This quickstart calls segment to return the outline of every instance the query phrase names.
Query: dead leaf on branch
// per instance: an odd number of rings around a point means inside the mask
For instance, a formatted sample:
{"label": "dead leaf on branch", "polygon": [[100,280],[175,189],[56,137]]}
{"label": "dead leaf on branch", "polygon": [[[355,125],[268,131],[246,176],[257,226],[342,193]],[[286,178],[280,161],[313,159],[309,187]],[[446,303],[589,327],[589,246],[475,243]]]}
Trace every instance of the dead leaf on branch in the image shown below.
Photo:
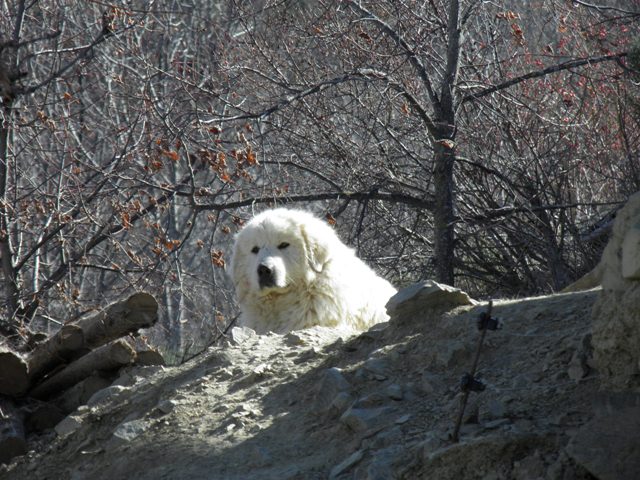
{"label": "dead leaf on branch", "polygon": [[171,160],[175,162],[178,161],[179,157],[179,156],[178,152],[171,150],[162,150],[162,154],[169,158]]}
{"label": "dead leaf on branch", "polygon": [[211,253],[211,260],[214,266],[218,267],[219,268],[224,268],[225,266],[225,262],[223,258],[223,251],[221,250],[212,250]]}

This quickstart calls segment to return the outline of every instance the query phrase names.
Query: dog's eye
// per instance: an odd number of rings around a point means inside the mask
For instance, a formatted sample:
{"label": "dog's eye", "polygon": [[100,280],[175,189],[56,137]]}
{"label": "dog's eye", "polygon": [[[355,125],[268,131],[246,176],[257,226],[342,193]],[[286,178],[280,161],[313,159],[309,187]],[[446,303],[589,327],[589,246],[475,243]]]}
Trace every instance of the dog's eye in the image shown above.
{"label": "dog's eye", "polygon": [[254,246],[251,251],[253,254],[257,254],[259,252],[260,248],[258,246]]}
{"label": "dog's eye", "polygon": [[282,243],[278,245],[278,249],[286,249],[290,244],[286,242],[282,242]]}

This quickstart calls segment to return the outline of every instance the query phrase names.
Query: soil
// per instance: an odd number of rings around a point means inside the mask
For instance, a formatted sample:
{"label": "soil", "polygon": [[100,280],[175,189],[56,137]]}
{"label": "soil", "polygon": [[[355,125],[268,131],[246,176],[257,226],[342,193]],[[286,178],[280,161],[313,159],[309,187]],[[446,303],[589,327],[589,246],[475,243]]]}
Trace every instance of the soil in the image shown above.
{"label": "soil", "polygon": [[477,318],[487,305],[458,307],[449,312],[398,318],[361,334],[317,328],[285,335],[256,335],[247,329],[234,329],[226,345],[214,347],[180,367],[139,367],[124,372],[114,386],[102,391],[48,434],[28,439],[33,450],[10,465],[0,467],[0,480],[119,479],[375,479],[398,478],[479,479],[592,478],[597,468],[589,465],[572,439],[577,431],[598,416],[602,398],[598,373],[592,369],[590,342],[590,312],[599,292],[593,291],[494,302],[493,315],[503,322],[501,330],[487,331],[479,359],[479,377],[486,389],[470,394],[457,444],[450,439],[460,407],[460,379],[471,367],[478,345]]}

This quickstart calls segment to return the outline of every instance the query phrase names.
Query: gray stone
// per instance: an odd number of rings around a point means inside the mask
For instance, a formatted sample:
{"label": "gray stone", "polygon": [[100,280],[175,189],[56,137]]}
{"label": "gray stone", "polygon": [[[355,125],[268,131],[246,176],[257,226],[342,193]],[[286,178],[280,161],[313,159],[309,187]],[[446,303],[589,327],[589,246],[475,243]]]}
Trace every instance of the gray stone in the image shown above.
{"label": "gray stone", "polygon": [[370,358],[364,362],[363,367],[369,377],[381,381],[386,380],[390,374],[390,366],[388,361],[384,359],[380,358]]}
{"label": "gray stone", "polygon": [[369,439],[365,440],[364,446],[373,450],[379,450],[391,446],[400,444],[402,441],[402,430],[400,426],[396,425],[388,429],[385,429]]}
{"label": "gray stone", "polygon": [[500,418],[502,419],[498,419],[486,422],[482,425],[483,427],[484,428],[489,430],[498,428],[500,427],[511,423],[511,420],[507,418]]}
{"label": "gray stone", "polygon": [[468,360],[469,352],[462,341],[452,340],[438,346],[440,347],[435,351],[434,362],[436,366],[443,367],[451,367],[455,365],[463,364]]}
{"label": "gray stone", "polygon": [[388,396],[390,398],[398,401],[403,400],[404,396],[402,387],[398,384],[393,384],[389,385],[386,389],[386,393]]}
{"label": "gray stone", "polygon": [[432,455],[443,447],[447,442],[447,438],[441,434],[434,432],[430,432],[423,441],[418,444],[416,448],[420,452],[420,456],[425,459],[429,459]]}
{"label": "gray stone", "polygon": [[372,455],[373,459],[366,469],[366,480],[386,480],[394,478],[397,470],[396,463],[402,458],[403,448],[399,446],[392,446],[382,450],[378,450]]}
{"label": "gray stone", "polygon": [[473,305],[477,303],[473,300],[464,292],[459,289],[444,284],[440,284],[432,280],[428,280],[402,289],[391,298],[386,306],[387,312],[391,319],[391,323],[398,322],[404,323],[419,315],[423,317],[426,311],[448,311],[458,306],[467,305]]}
{"label": "gray stone", "polygon": [[506,417],[508,410],[506,404],[502,401],[498,399],[492,398],[487,403],[487,413],[489,417],[493,419]]}
{"label": "gray stone", "polygon": [[412,415],[410,414],[406,414],[396,419],[394,423],[398,424],[399,425],[403,424],[407,422],[411,419]]}
{"label": "gray stone", "polygon": [[428,394],[442,394],[445,389],[445,384],[440,375],[435,374],[428,371],[422,372],[421,381],[419,387],[422,392]]}
{"label": "gray stone", "polygon": [[382,394],[377,392],[374,392],[370,394],[360,398],[354,403],[354,408],[367,408],[378,407],[388,402],[388,396]]}
{"label": "gray stone", "polygon": [[329,479],[334,479],[344,472],[348,470],[362,460],[364,453],[362,450],[358,450],[352,454],[340,463],[332,468],[330,472]]}
{"label": "gray stone", "polygon": [[573,355],[568,367],[567,372],[569,378],[576,382],[578,382],[588,375],[590,369],[587,363],[586,357],[579,352],[577,350]]}
{"label": "gray stone", "polygon": [[175,409],[176,403],[174,400],[170,400],[166,399],[165,400],[161,400],[158,404],[156,408],[163,414],[167,414],[171,412]]}
{"label": "gray stone", "polygon": [[340,422],[344,424],[357,433],[362,433],[371,434],[384,428],[394,421],[390,416],[393,411],[391,407],[367,408],[356,408],[350,407],[340,418]]}
{"label": "gray stone", "polygon": [[576,462],[600,480],[637,480],[640,469],[640,408],[629,407],[607,415],[598,416],[580,428],[573,436],[566,449],[569,456]]}
{"label": "gray stone", "polygon": [[230,332],[229,337],[232,344],[237,345],[242,345],[256,340],[257,336],[256,332],[250,328],[246,327],[233,327]]}
{"label": "gray stone", "polygon": [[335,414],[340,415],[354,402],[353,396],[347,392],[339,392],[334,398],[331,404],[330,408]]}
{"label": "gray stone", "polygon": [[611,237],[602,255],[598,268],[601,277],[602,291],[592,311],[592,340],[595,366],[606,384],[616,389],[632,388],[640,385],[640,229],[640,192],[630,197],[626,205],[618,211],[613,225]]}
{"label": "gray stone", "polygon": [[73,433],[81,427],[83,422],[81,417],[70,415],[65,418],[59,423],[54,427],[56,434],[61,437],[65,437]]}
{"label": "gray stone", "polygon": [[98,391],[90,397],[86,404],[90,407],[95,407],[102,404],[105,404],[109,401],[123,392],[131,390],[129,389],[131,388],[120,385],[113,385]]}
{"label": "gray stone", "polygon": [[326,412],[333,404],[334,400],[341,392],[348,392],[352,389],[350,384],[339,369],[334,367],[324,370],[318,383],[315,394],[314,405],[314,409],[319,412]]}
{"label": "gray stone", "polygon": [[596,368],[606,384],[617,390],[637,387],[640,383],[640,282],[634,282],[624,291],[602,291],[600,297],[594,306],[592,313],[593,322],[592,329],[593,356]]}
{"label": "gray stone", "polygon": [[135,439],[149,428],[149,423],[142,419],[137,419],[126,422],[124,422],[117,426],[113,434],[117,439],[123,440],[128,442]]}
{"label": "gray stone", "polygon": [[630,226],[624,236],[622,243],[622,277],[628,280],[640,280],[640,222],[637,218],[635,223]]}

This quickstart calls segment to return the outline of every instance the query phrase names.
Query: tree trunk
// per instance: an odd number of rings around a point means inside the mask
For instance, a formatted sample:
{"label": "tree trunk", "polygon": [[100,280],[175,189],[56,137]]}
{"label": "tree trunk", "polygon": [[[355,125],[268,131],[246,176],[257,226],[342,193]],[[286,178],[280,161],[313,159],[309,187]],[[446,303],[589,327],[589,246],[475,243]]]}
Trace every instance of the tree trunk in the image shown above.
{"label": "tree trunk", "polygon": [[454,192],[454,177],[455,147],[452,139],[441,137],[436,142],[435,147],[433,177],[435,202],[434,209],[434,249],[436,280],[447,285],[454,286],[454,253],[455,231]]}
{"label": "tree trunk", "polygon": [[[10,350],[0,350],[0,394],[11,396],[19,396],[23,394],[42,377],[60,365],[82,356],[90,350],[143,328],[151,327],[157,320],[157,301],[148,293],[137,293],[123,301],[115,302],[97,314],[80,320],[76,323],[64,325],[57,333],[35,348],[26,361],[18,354]],[[156,357],[156,362],[161,361]]]}
{"label": "tree trunk", "polygon": [[32,384],[56,366],[83,355],[87,351],[107,343],[113,340],[137,331],[141,328],[151,327],[157,320],[157,303],[153,296],[146,293],[136,293],[125,300],[114,303],[95,315],[81,319],[74,324],[67,324],[45,342],[37,347],[30,356],[28,362],[29,368],[28,373]]}
{"label": "tree trunk", "polygon": [[125,340],[118,340],[92,351],[86,355],[73,362],[59,372],[55,374],[33,389],[29,392],[30,396],[40,399],[44,399],[56,393],[61,392],[88,377],[96,371],[110,371],[132,363],[135,358],[135,351]]}
{"label": "tree trunk", "polygon": [[84,333],[85,347],[94,348],[110,341],[141,329],[153,326],[156,322],[158,305],[154,297],[147,293],[135,293],[126,300],[114,303],[96,315],[79,320],[76,324]]}
{"label": "tree trunk", "polygon": [[[14,255],[11,243],[9,212],[9,200],[8,196],[9,180],[9,144],[11,117],[11,101],[3,104],[2,116],[0,130],[0,264],[3,276],[7,313],[9,323],[0,322],[0,333],[9,336],[17,334],[17,326],[14,319],[19,307],[19,287],[17,275],[14,265]],[[4,67],[0,63],[0,68]]]}
{"label": "tree trunk", "polygon": [[0,394],[11,396],[20,396],[27,390],[29,386],[27,362],[17,353],[7,349],[0,348]]}
{"label": "tree trunk", "polygon": [[28,361],[28,374],[30,381],[36,381],[57,366],[70,360],[74,357],[78,357],[85,344],[83,331],[79,326],[72,324],[66,324],[56,334],[50,337],[36,348],[31,354]]}
{"label": "tree trunk", "polygon": [[435,128],[432,133],[434,137],[434,155],[433,176],[435,200],[434,212],[435,260],[436,279],[440,282],[454,286],[455,196],[454,168],[456,155],[455,137],[456,133],[456,86],[459,69],[462,34],[460,22],[460,5],[458,0],[450,0],[449,5],[447,27],[448,40],[446,58],[446,66],[440,89],[440,101],[434,105],[436,116]]}

